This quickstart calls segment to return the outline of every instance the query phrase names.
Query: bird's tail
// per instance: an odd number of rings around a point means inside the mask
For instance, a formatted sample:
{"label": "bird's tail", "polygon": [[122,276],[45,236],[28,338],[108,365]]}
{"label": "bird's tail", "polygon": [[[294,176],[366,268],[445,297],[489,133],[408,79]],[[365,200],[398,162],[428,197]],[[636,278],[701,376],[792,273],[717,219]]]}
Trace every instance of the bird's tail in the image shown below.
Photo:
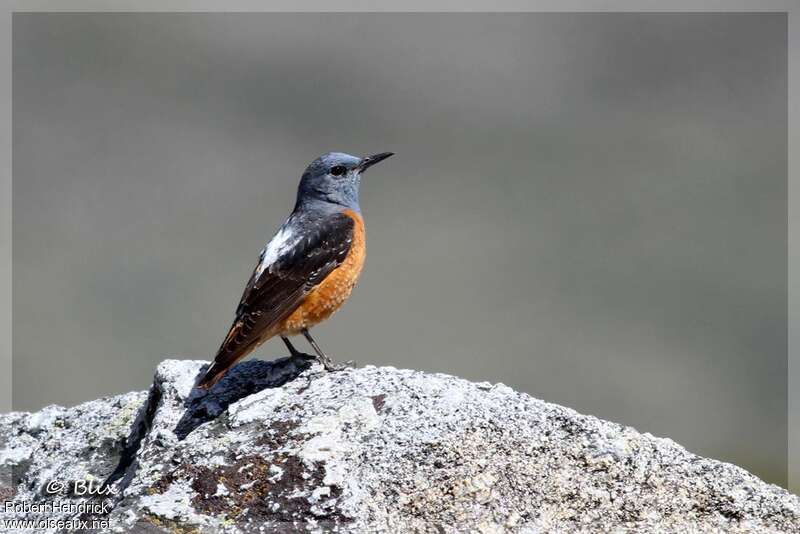
{"label": "bird's tail", "polygon": [[224,375],[227,371],[235,362],[232,362],[226,366],[221,365],[215,360],[212,364],[206,371],[203,377],[197,385],[199,388],[207,390],[214,386]]}
{"label": "bird's tail", "polygon": [[251,346],[232,352],[227,352],[223,347],[211,365],[206,371],[203,377],[196,386],[198,387],[207,390],[214,386],[228,371],[232,367],[240,360],[249,354],[255,347]]}
{"label": "bird's tail", "polygon": [[243,324],[240,320],[233,325],[221,346],[213,362],[197,385],[199,388],[208,390],[222,378],[233,365],[246,356],[260,344],[263,340],[256,338],[244,344],[238,343],[238,335]]}

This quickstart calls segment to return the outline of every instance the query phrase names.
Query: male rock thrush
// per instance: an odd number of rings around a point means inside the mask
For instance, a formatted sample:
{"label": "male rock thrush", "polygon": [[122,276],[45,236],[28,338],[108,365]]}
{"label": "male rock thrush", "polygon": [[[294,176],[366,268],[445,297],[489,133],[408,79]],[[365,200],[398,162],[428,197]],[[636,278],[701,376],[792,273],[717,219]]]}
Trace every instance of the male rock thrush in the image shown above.
{"label": "male rock thrush", "polygon": [[299,354],[287,337],[301,332],[312,346],[320,362],[329,370],[338,369],[310,335],[309,328],[328,318],[348,299],[359,277],[365,257],[365,231],[359,204],[360,175],[368,168],[394,154],[387,152],[363,158],[334,152],[325,154],[311,163],[302,175],[293,212],[262,251],[259,261],[244,290],[234,321],[220,347],[214,361],[198,384],[200,388],[208,389],[221,379],[230,367],[273,336],[279,335],[293,356]]}

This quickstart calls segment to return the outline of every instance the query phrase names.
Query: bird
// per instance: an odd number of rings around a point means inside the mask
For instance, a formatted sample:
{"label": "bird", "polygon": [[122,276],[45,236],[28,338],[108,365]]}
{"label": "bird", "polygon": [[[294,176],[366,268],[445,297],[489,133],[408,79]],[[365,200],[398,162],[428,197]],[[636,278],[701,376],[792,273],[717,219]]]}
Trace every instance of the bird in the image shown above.
{"label": "bird", "polygon": [[362,270],[366,254],[364,222],[359,203],[359,191],[362,174],[369,168],[395,154],[388,151],[362,158],[339,152],[329,152],[312,161],[301,175],[294,209],[263,249],[236,308],[235,317],[212,362],[198,383],[199,388],[207,390],[219,381],[233,365],[272,337],[279,336],[292,356],[303,355],[292,344],[288,337],[302,334],[312,346],[318,360],[327,371],[341,370],[343,366],[335,364],[322,350],[309,332],[310,328],[329,318],[349,298]]}

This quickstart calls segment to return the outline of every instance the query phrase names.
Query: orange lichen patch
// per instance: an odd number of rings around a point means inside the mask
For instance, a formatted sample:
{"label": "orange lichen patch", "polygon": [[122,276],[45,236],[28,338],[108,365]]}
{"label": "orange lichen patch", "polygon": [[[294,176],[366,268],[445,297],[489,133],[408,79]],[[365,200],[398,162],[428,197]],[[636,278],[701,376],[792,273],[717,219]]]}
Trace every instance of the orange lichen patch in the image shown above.
{"label": "orange lichen patch", "polygon": [[344,261],[307,295],[295,311],[275,327],[275,334],[290,335],[295,335],[305,328],[309,328],[325,320],[338,310],[349,297],[359,278],[366,257],[365,229],[362,217],[357,213],[351,210],[347,210],[343,213],[352,218],[354,222],[352,242],[348,255]]}

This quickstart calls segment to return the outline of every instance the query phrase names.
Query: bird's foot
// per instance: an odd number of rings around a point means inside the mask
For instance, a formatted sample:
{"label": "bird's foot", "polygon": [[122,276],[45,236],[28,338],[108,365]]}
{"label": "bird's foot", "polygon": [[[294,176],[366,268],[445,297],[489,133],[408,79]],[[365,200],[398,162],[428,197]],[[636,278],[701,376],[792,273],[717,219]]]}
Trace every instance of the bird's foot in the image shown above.
{"label": "bird's foot", "polygon": [[326,371],[331,372],[343,371],[344,370],[355,367],[355,362],[351,361],[347,361],[342,363],[336,363],[332,361],[328,356],[324,358],[318,358],[318,360],[323,367],[324,367]]}
{"label": "bird's foot", "polygon": [[314,355],[309,354],[298,351],[292,347],[290,351],[289,358],[296,360],[309,361],[317,360],[318,358]]}
{"label": "bird's foot", "polygon": [[302,352],[297,351],[293,353],[289,353],[291,358],[296,358],[306,360],[318,360],[318,358],[314,355]]}

